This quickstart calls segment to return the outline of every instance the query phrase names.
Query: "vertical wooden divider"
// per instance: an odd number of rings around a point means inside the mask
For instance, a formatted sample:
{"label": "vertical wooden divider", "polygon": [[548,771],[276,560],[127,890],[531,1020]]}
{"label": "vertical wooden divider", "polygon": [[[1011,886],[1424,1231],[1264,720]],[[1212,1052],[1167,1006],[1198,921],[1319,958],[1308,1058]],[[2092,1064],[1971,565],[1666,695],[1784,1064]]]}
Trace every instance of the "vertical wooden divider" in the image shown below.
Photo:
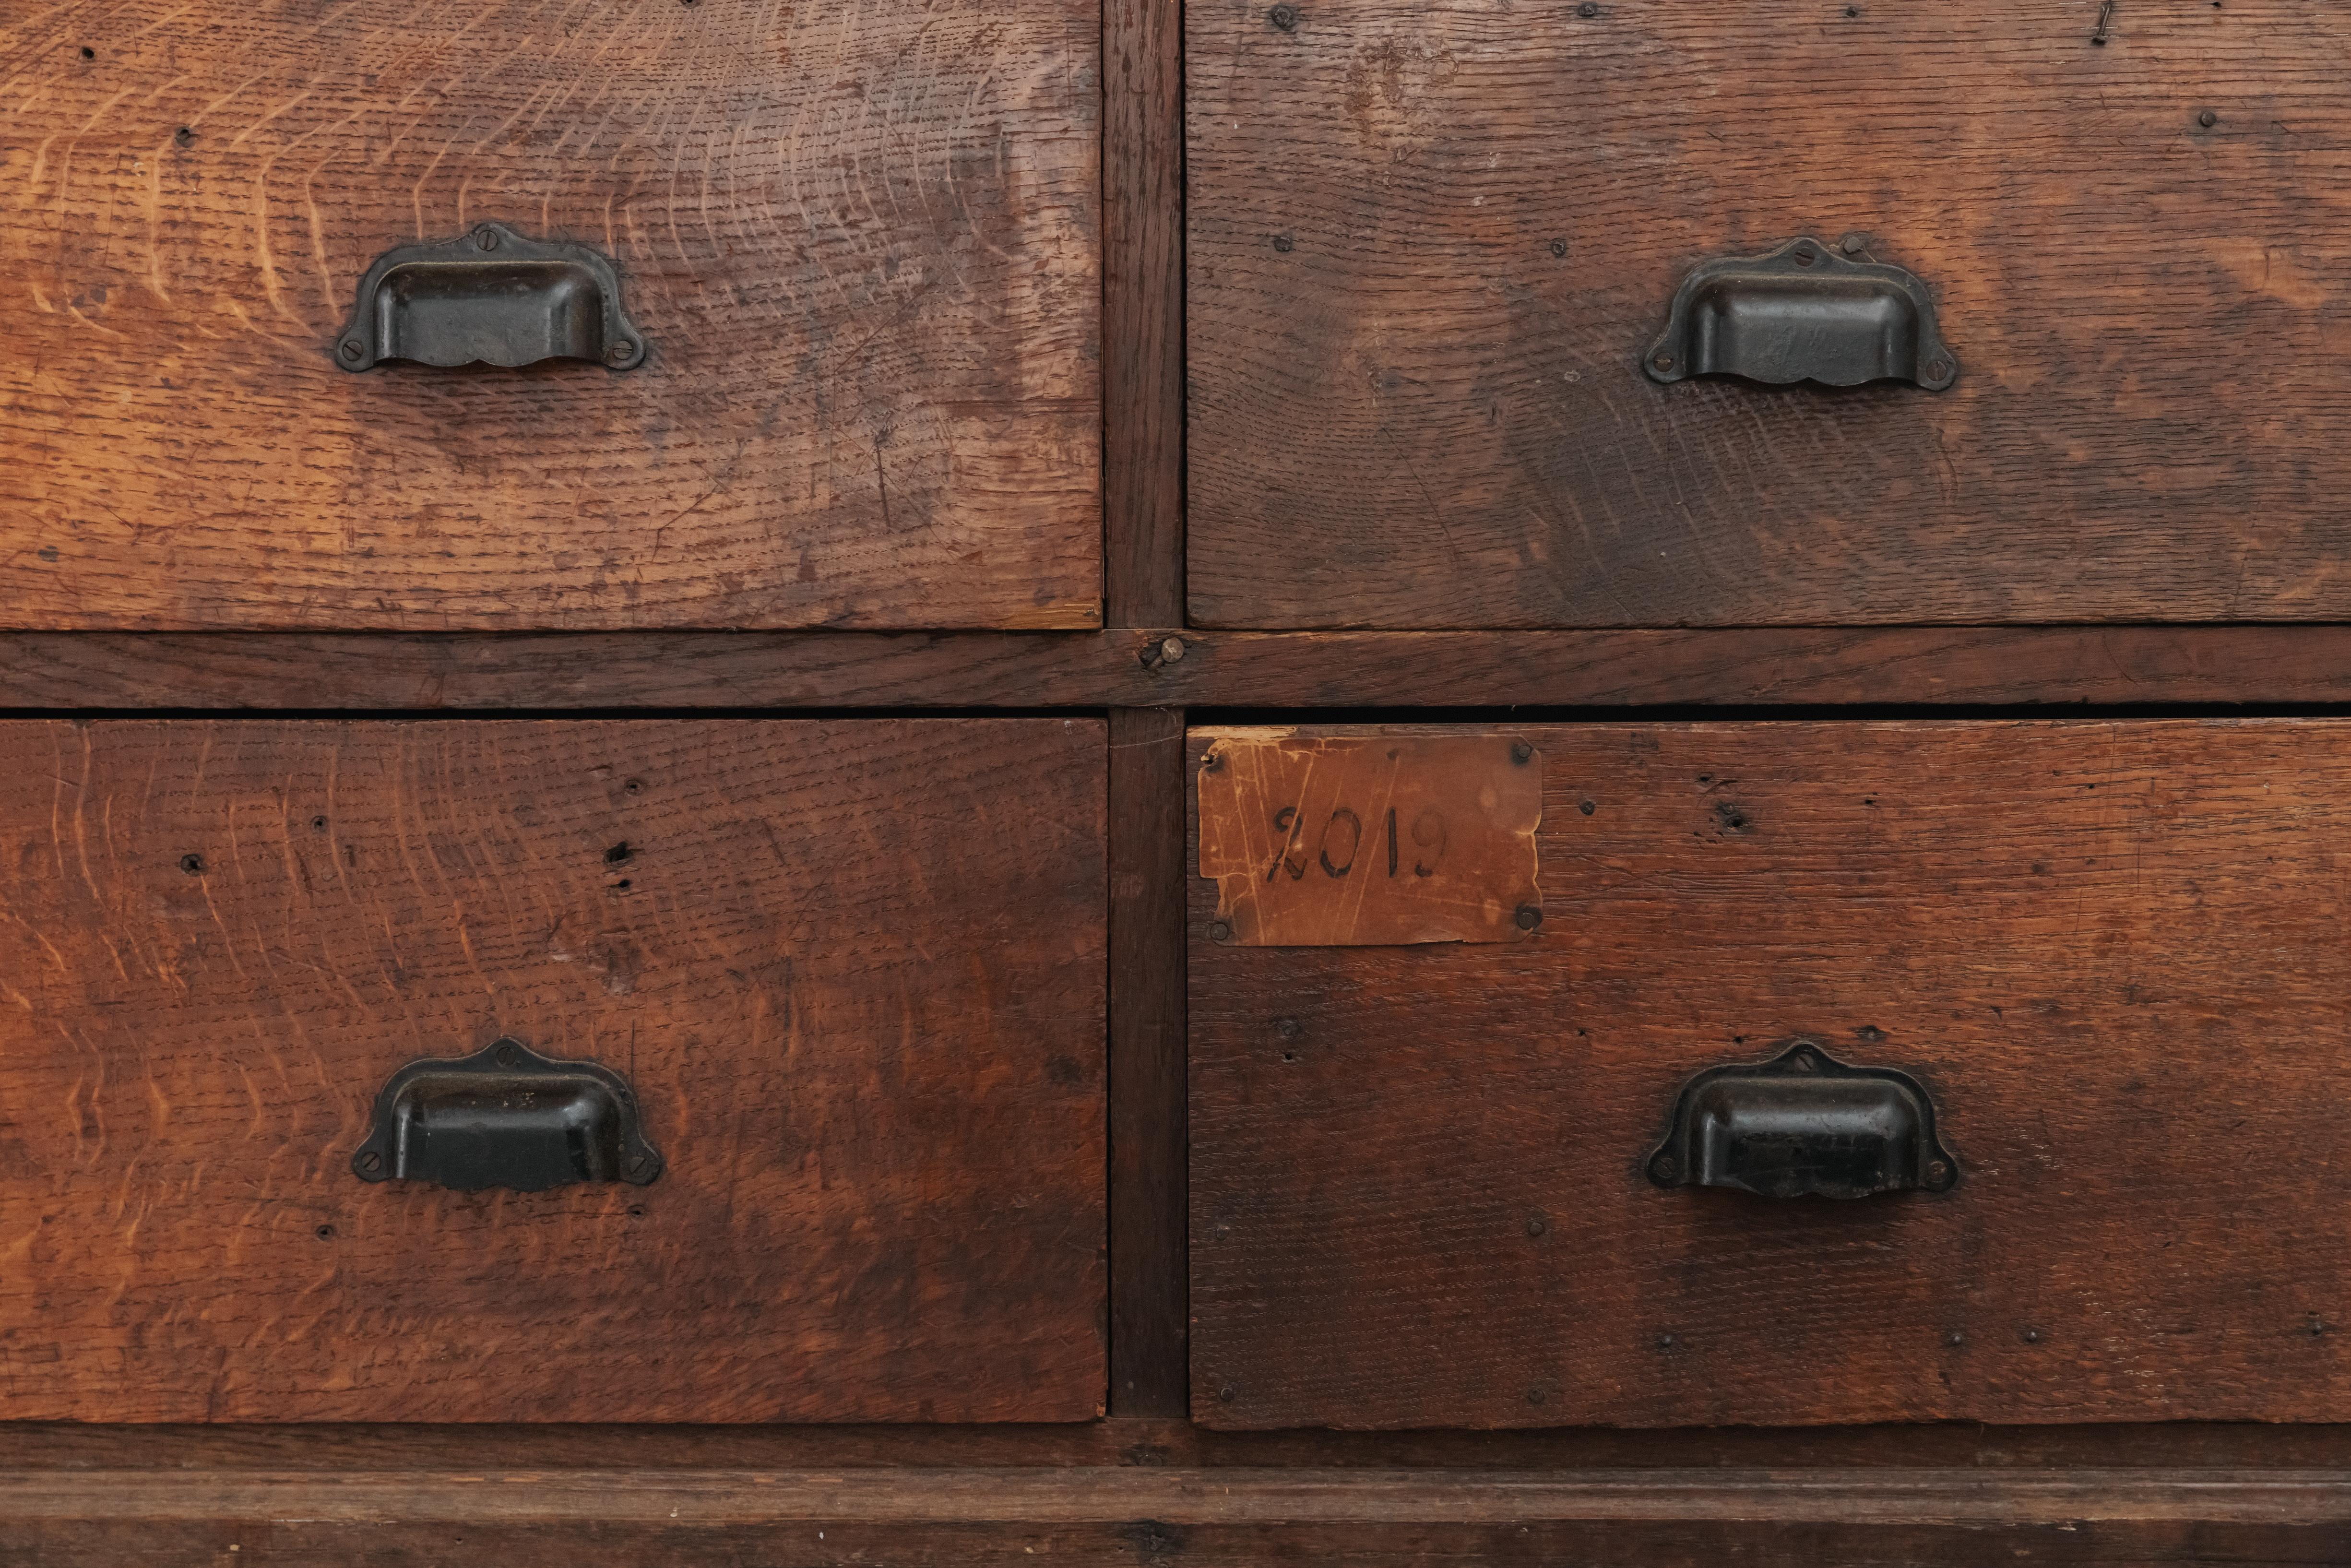
{"label": "vertical wooden divider", "polygon": [[[1183,711],[1174,708],[1113,708],[1110,717],[1109,1145],[1111,1414],[1132,1416],[1181,1416],[1186,1412],[1186,1282]],[[1103,192],[1104,621],[1111,628],[1183,626],[1184,333],[1182,0],[1103,0]]]}
{"label": "vertical wooden divider", "polygon": [[1185,348],[1183,211],[1182,0],[1103,0],[1102,299],[1105,537],[1105,623],[1112,627],[1171,627],[1184,624]]}
{"label": "vertical wooden divider", "polygon": [[1182,1416],[1187,1409],[1186,1074],[1183,880],[1185,855],[1184,715],[1177,709],[1113,709],[1110,719],[1109,1144],[1111,1414],[1130,1416]]}

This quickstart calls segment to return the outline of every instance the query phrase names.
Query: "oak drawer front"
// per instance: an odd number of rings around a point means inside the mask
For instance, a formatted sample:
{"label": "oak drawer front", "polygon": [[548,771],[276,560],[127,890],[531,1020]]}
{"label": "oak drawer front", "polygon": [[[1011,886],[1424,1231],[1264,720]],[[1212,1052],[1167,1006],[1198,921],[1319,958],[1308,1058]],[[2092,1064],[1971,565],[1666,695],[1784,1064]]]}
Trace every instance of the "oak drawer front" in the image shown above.
{"label": "oak drawer front", "polygon": [[[2351,727],[2332,721],[1623,725],[1513,727],[1541,768],[1541,925],[1518,940],[1402,946],[1242,946],[1212,884],[1193,883],[1189,983],[1193,1412],[1232,1427],[2104,1421],[2185,1418],[2339,1421],[2351,1412],[2351,1232],[2342,1216],[2351,1191],[2351,948],[2342,940],[2351,795]],[[1656,1179],[1684,1086],[1706,1070],[1772,1063],[1801,1040],[1825,1061],[1902,1073],[1931,1104],[1949,1189],[1781,1198]],[[1297,861],[1311,888],[1317,809]],[[1196,758],[1233,732],[1193,731]]]}
{"label": "oak drawer front", "polygon": [[[1097,1415],[1103,1392],[1103,727],[1095,721],[1022,720],[15,724],[0,727],[0,1331],[12,1420],[1073,1421]],[[498,1044],[611,1071],[632,1091],[658,1176],[522,1191],[360,1178],[379,1091],[419,1059],[462,1058]]]}
{"label": "oak drawer front", "polygon": [[[2096,0],[1999,0],[1975,6],[1550,0],[1502,9],[1469,0],[1197,5],[1187,16],[1191,611],[1203,625],[1413,627],[2338,619],[2351,612],[2350,528],[2334,502],[2351,475],[2339,431],[2351,402],[2343,329],[2351,194],[2304,161],[2351,135],[2351,91],[2332,66],[2343,19],[2319,0],[2112,8],[2103,45]],[[1891,381],[1844,389],[1712,377],[1660,384],[1644,369],[1682,280],[1710,259],[1760,256],[1801,235],[1821,241],[1820,275],[1842,267],[1846,236],[1925,284],[1955,368],[1946,391]]]}
{"label": "oak drawer front", "polygon": [[[1086,627],[1099,623],[1099,7],[1090,0],[817,7],[371,0],[336,6],[73,3],[0,22],[0,279],[14,344],[0,372],[0,626],[155,628]],[[562,357],[516,369],[374,361],[376,317],[354,317],[371,264],[398,249],[442,240],[484,268],[516,259],[521,242],[577,244],[612,264],[627,323],[597,341],[627,368]],[[542,296],[526,277],[512,305],[543,333],[575,291]],[[410,299],[416,310],[500,309],[461,289],[461,301]],[[503,273],[464,286],[496,296]]]}

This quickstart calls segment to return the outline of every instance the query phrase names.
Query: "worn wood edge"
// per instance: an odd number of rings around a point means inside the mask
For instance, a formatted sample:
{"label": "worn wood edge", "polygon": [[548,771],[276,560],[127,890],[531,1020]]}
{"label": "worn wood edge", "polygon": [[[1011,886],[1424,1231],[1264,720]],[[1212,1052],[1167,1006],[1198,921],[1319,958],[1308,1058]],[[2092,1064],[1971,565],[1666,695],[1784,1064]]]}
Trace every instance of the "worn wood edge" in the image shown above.
{"label": "worn wood edge", "polygon": [[207,633],[14,633],[0,635],[0,709],[402,710],[616,709],[1106,706],[1151,688],[1139,652],[1161,640],[1131,632],[620,632],[497,634]]}
{"label": "worn wood edge", "polygon": [[1814,629],[1570,632],[1262,632],[1154,628],[1086,632],[660,632],[471,634],[54,632],[0,634],[0,710],[509,711],[536,709],[1219,707],[1279,708],[2332,704],[2351,702],[2351,625],[2275,626]]}
{"label": "worn wood edge", "polygon": [[1189,1385],[1185,892],[1188,838],[1184,716],[1180,711],[1118,708],[1109,717],[1110,903],[1109,907],[1109,1016],[1110,1410],[1121,1416],[1176,1417],[1186,1414]]}
{"label": "worn wood edge", "polygon": [[2146,1521],[2311,1524],[2351,1521],[2351,1470],[2082,1470],[2006,1473],[1959,1470],[1822,1472],[1786,1470],[1455,1473],[1422,1470],[1095,1469],[1051,1471],[987,1468],[893,1470],[554,1470],[203,1473],[100,1470],[0,1476],[0,1518],[15,1521],[266,1521],[312,1523],[504,1522],[737,1525],[826,1520],[876,1524],[1079,1524],[1146,1518],[1170,1524],[1512,1523],[1540,1521],[1747,1521],[1980,1525]]}
{"label": "worn wood edge", "polygon": [[1458,1470],[1630,1470],[1966,1469],[1995,1472],[2082,1467],[2102,1469],[2351,1470],[2351,1426],[2181,1422],[2008,1427],[1960,1422],[1842,1427],[1562,1428],[1502,1431],[1213,1431],[1177,1417],[1113,1415],[1090,1423],[972,1427],[912,1425],[454,1425],[422,1423],[102,1425],[0,1421],[0,1473],[85,1470],[258,1471],[489,1471],[508,1468],[517,1453],[543,1469],[795,1470],[869,1468],[1453,1469]]}
{"label": "worn wood edge", "polygon": [[1178,1417],[1112,1416],[1090,1423],[990,1427],[332,1424],[107,1425],[0,1422],[0,1469],[324,1469],[486,1470],[501,1467],[526,1441],[534,1462],[549,1469],[787,1469],[905,1466],[971,1469],[1009,1467],[1315,1468],[1532,1469],[1877,1468],[2022,1469],[2057,1468],[2351,1469],[2351,1426],[2191,1422],[2002,1427],[1968,1423],[1801,1428],[1580,1428],[1399,1432],[1212,1431]]}
{"label": "worn wood edge", "polygon": [[2291,704],[2351,701],[2351,625],[2272,626],[1664,630],[1597,632],[1186,632],[1198,645],[1156,673],[1160,685],[1196,707],[1606,707],[1655,706]]}

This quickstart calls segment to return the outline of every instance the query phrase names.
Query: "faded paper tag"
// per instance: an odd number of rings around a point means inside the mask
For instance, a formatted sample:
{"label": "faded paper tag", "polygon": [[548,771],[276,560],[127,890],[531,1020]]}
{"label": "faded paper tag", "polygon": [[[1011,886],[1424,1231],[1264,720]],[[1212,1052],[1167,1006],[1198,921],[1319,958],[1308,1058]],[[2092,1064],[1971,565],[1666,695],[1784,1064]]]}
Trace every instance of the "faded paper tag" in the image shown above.
{"label": "faded paper tag", "polygon": [[1305,737],[1282,728],[1216,731],[1198,772],[1198,871],[1219,884],[1217,939],[1238,946],[1363,946],[1520,940],[1531,936],[1541,920],[1536,835],[1541,811],[1540,756],[1523,737],[1511,735]]}

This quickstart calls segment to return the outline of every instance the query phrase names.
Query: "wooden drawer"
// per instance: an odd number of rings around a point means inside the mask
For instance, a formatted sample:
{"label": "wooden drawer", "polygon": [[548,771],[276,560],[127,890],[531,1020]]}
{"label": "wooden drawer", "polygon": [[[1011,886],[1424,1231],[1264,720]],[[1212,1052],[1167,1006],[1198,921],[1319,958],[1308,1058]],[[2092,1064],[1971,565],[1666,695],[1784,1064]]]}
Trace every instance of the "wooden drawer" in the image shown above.
{"label": "wooden drawer", "polygon": [[[0,627],[1087,627],[1100,621],[1098,129],[1100,7],[1087,0],[789,8],[732,5],[362,0],[337,5],[69,1],[0,19],[0,277],[14,340],[0,370]],[[577,241],[611,258],[643,361],[622,371],[569,358],[516,369],[337,365],[370,264],[397,247],[479,235],[490,223],[533,240]]]}
{"label": "wooden drawer", "polygon": [[[2351,1416],[2351,952],[2342,925],[2351,828],[2351,725],[2308,721],[1590,725],[1514,728],[1540,767],[1540,925],[1499,941],[1390,946],[1253,946],[1204,881],[1190,900],[1192,1396],[1195,1418],[1225,1427],[1849,1423],[1885,1421],[2344,1420]],[[1954,1184],[1841,1201],[1659,1184],[1650,1173],[1686,1082],[1709,1067],[1771,1061],[1801,1040],[1829,1060],[1907,1073],[1930,1101]],[[1342,805],[1380,822],[1335,769],[1317,776],[1298,886],[1349,889],[1312,864],[1315,835]],[[1193,730],[1195,756],[1263,739],[1265,732]],[[1270,816],[1282,790],[1266,787],[1247,810]]]}
{"label": "wooden drawer", "polygon": [[[11,722],[0,734],[0,1344],[11,1420],[1063,1421],[1096,1416],[1103,1395],[1104,735],[1099,722],[1021,719],[808,722]],[[360,1178],[378,1092],[410,1061],[466,1056],[502,1040],[621,1075],[662,1165],[655,1177],[513,1191]]]}
{"label": "wooden drawer", "polygon": [[[1961,7],[1834,0],[1541,0],[1500,8],[1480,0],[1251,0],[1188,13],[1191,609],[1203,625],[1423,627],[2341,619],[2351,612],[2351,527],[2336,499],[2351,481],[2351,366],[2344,319],[2351,189],[2317,172],[2351,135],[2341,10],[2315,0],[2102,6],[2095,0],[1999,0]],[[1924,281],[1957,368],[1948,391],[1891,382],[1843,389],[1708,377],[1661,385],[1643,371],[1680,281],[1708,259],[1758,256],[1806,235],[1836,255],[1845,235]]]}

